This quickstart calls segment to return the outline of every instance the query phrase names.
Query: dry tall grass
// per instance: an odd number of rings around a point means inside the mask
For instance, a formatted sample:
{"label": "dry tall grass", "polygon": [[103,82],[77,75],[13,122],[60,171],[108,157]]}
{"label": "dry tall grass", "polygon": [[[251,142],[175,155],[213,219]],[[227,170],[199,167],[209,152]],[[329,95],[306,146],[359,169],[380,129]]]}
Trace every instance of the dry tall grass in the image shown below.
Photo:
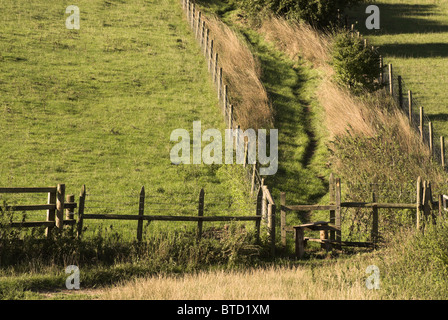
{"label": "dry tall grass", "polygon": [[246,42],[240,37],[230,28],[216,17],[213,16],[209,17],[203,17],[210,32],[211,38],[214,42],[214,51],[218,53],[218,64],[222,66],[224,79],[228,87],[229,94],[234,108],[234,113],[237,121],[243,129],[251,128],[255,129],[272,127],[273,123],[273,110],[270,104],[267,93],[260,79],[261,73],[261,69],[259,61],[254,57]]}
{"label": "dry tall grass", "polygon": [[330,135],[330,139],[336,136],[346,135],[347,133],[369,137],[374,137],[381,128],[394,128],[395,136],[389,138],[399,143],[402,151],[411,154],[418,154],[423,157],[430,157],[429,148],[422,143],[416,130],[410,125],[406,115],[399,109],[391,97],[383,90],[373,93],[367,93],[362,96],[356,96],[347,88],[342,87],[333,81],[334,70],[331,65],[331,49],[333,44],[332,35],[323,33],[304,23],[294,23],[278,17],[271,17],[263,22],[260,28],[260,32],[265,35],[266,39],[272,41],[281,50],[286,53],[293,59],[300,57],[312,63],[314,67],[322,71],[323,77],[320,85],[316,93],[316,97],[326,112],[326,126]]}
{"label": "dry tall grass", "polygon": [[287,54],[293,60],[297,59],[299,56],[311,62],[317,67],[323,67],[327,72],[332,73],[332,69],[328,67],[328,62],[330,58],[330,52],[332,44],[332,39],[331,35],[320,32],[307,23],[287,21],[283,18],[277,17],[269,17],[263,21],[259,29],[260,32],[265,35],[266,39],[277,44],[278,48]]}
{"label": "dry tall grass", "polygon": [[99,298],[110,300],[132,300],[136,299],[149,300],[297,300],[314,300],[318,299],[335,300],[350,299],[354,300],[373,299],[379,299],[378,291],[366,289],[366,280],[368,276],[366,269],[370,262],[354,263],[330,263],[315,270],[309,267],[274,267],[266,269],[252,269],[245,271],[223,271],[203,272],[181,276],[156,276],[144,279],[137,279],[104,291]]}

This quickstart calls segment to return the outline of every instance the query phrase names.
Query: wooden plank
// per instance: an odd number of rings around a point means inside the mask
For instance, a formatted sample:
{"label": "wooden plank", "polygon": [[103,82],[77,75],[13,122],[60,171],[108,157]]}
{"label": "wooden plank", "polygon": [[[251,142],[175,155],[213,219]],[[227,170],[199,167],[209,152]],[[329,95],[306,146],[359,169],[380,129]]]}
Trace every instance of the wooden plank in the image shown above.
{"label": "wooden plank", "polygon": [[[256,216],[261,217],[262,215],[262,207],[263,195],[263,191],[261,187],[258,190],[256,205]],[[259,242],[260,238],[261,220],[262,219],[257,219],[256,222],[256,237],[257,243]]]}
{"label": "wooden plank", "polygon": [[142,217],[135,215],[108,214],[107,214],[84,214],[83,219],[111,220],[137,220],[141,219],[145,221],[191,221],[196,222],[200,220],[205,221],[256,221],[261,219],[261,216],[255,215],[257,216],[206,216],[202,217],[194,216],[150,216],[146,215]]}
{"label": "wooden plank", "polygon": [[16,228],[25,227],[23,228],[32,227],[37,227],[44,226],[48,228],[50,228],[55,225],[55,222],[53,221],[26,221],[24,222],[13,222],[9,224],[12,227]]}
{"label": "wooden plank", "polygon": [[65,184],[58,184],[57,189],[57,191],[56,196],[57,194],[56,203],[56,226],[59,230],[63,228],[63,223],[64,217],[63,212],[64,214],[65,191]]}
{"label": "wooden plank", "polygon": [[267,186],[263,186],[263,191],[269,204],[271,204],[275,205],[275,203]]}
{"label": "wooden plank", "polygon": [[144,215],[144,211],[145,195],[145,190],[144,186],[142,186],[139,198],[139,210],[138,215],[140,219],[138,220],[137,231],[137,241],[140,242],[142,241],[143,229],[143,220],[141,219]]}
{"label": "wooden plank", "polygon": [[23,188],[20,187],[16,188],[0,188],[0,193],[56,193],[56,187],[43,187],[27,188]]}
{"label": "wooden plank", "polygon": [[304,238],[304,229],[302,228],[295,228],[295,250],[297,258],[302,259],[305,253],[306,242]]}
{"label": "wooden plank", "polygon": [[281,210],[282,209],[286,211],[321,211],[336,210],[336,205],[290,205],[286,206],[281,206]]}
{"label": "wooden plank", "polygon": [[422,181],[420,175],[417,180],[416,197],[416,226],[417,230],[420,230],[421,226],[421,215],[422,195]]}
{"label": "wooden plank", "polygon": [[44,205],[24,205],[10,206],[0,207],[2,210],[5,209],[9,211],[31,211],[48,210],[52,210],[56,209],[56,205],[54,204],[46,204]]}
{"label": "wooden plank", "polygon": [[386,209],[384,208],[395,209],[415,209],[415,203],[384,203],[364,202],[342,202],[340,207],[359,208],[371,208],[375,207],[380,208]]}
{"label": "wooden plank", "polygon": [[47,204],[52,205],[55,207],[52,209],[47,209],[47,221],[52,222],[52,224],[51,226],[46,228],[45,233],[45,235],[48,239],[51,235],[51,228],[55,226],[56,202],[56,187],[55,190],[53,192],[49,192],[48,195],[48,197]]}

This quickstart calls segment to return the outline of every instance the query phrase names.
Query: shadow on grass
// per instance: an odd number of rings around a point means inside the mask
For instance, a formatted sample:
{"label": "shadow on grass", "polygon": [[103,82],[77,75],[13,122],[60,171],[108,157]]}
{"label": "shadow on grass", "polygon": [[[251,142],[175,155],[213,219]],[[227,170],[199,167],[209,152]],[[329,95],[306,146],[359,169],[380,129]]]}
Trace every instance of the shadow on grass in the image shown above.
{"label": "shadow on grass", "polygon": [[[374,2],[368,4],[360,5],[349,12],[350,19],[350,23],[355,23],[356,19],[358,21],[357,28],[361,33],[366,35],[373,34],[378,35],[387,34],[391,35],[398,34],[423,33],[444,32],[448,32],[448,24],[441,23],[437,20],[428,17],[441,15],[439,6],[432,4],[389,4],[378,2]],[[377,5],[380,10],[380,30],[368,30],[365,26],[365,20],[370,14],[365,14],[365,8],[371,4]]]}
{"label": "shadow on grass", "polygon": [[444,57],[448,57],[448,43],[433,43],[419,44],[407,43],[405,44],[392,43],[381,45],[380,50],[382,54],[387,56],[394,57],[420,58],[429,58]]}

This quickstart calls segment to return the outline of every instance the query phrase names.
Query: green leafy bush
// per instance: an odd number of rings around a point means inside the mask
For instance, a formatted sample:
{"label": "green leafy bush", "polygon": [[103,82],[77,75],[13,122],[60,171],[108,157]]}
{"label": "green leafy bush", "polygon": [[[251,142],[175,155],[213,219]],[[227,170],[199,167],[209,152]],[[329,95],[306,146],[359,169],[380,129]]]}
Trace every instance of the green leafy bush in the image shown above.
{"label": "green leafy bush", "polygon": [[361,38],[353,36],[349,33],[341,33],[335,36],[335,39],[332,52],[332,64],[336,73],[336,77],[337,81],[352,88],[356,92],[365,89],[369,91],[374,91],[381,87],[381,85],[377,80],[380,73],[379,56],[378,52],[369,46],[366,46]]}
{"label": "green leafy bush", "polygon": [[324,28],[331,27],[337,25],[339,12],[343,12],[344,9],[364,1],[365,0],[234,0],[233,3],[245,11],[249,16],[257,16],[262,12],[269,12],[290,19],[298,21],[305,21],[317,27]]}

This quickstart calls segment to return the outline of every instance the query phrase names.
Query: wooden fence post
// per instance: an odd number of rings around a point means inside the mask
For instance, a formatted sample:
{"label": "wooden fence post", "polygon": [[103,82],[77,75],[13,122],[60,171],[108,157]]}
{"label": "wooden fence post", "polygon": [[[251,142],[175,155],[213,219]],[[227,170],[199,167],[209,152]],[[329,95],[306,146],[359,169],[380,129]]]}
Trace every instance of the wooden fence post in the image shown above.
{"label": "wooden fence post", "polygon": [[229,106],[229,114],[228,118],[229,116],[228,123],[228,129],[232,129],[233,127],[233,106],[231,103]]}
{"label": "wooden fence post", "polygon": [[195,4],[193,1],[192,5],[192,9],[191,12],[192,10],[191,19],[191,27],[193,30],[194,33],[195,31],[195,25],[194,27],[195,23],[194,25],[195,19]]}
{"label": "wooden fence post", "polygon": [[420,230],[421,228],[421,219],[422,199],[422,181],[420,175],[417,180],[416,199],[416,226],[417,230]]}
{"label": "wooden fence post", "polygon": [[280,224],[281,238],[281,242],[284,247],[286,247],[286,212],[283,207],[286,206],[286,196],[285,192],[281,192],[280,195],[280,206],[281,204],[280,211]]}
{"label": "wooden fence post", "polygon": [[[214,51],[214,41],[213,38],[210,42],[210,47],[208,57],[208,71],[213,75],[212,67]],[[214,79],[213,80],[214,82]]]}
{"label": "wooden fence post", "polygon": [[393,71],[392,64],[390,64],[388,65],[389,79],[389,91],[393,98],[394,91],[393,80]]}
{"label": "wooden fence post", "polygon": [[445,148],[444,137],[442,136],[440,137],[441,153],[441,164],[443,169],[445,169]]}
{"label": "wooden fence post", "polygon": [[[204,206],[205,196],[203,187],[200,191],[199,197],[198,208],[198,217],[202,217],[204,214]],[[201,239],[202,235],[203,224],[203,220],[199,219],[198,222],[198,235],[197,233],[198,239]]]}
{"label": "wooden fence post", "polygon": [[222,93],[223,87],[223,70],[221,66],[219,69],[217,81],[217,83],[218,99],[220,102]]}
{"label": "wooden fence post", "polygon": [[269,204],[268,207],[268,225],[270,241],[271,249],[271,256],[274,257],[275,255],[275,216],[276,206],[273,204]]}
{"label": "wooden fence post", "polygon": [[215,53],[215,57],[213,65],[213,74],[212,72],[213,83],[217,84],[216,83],[218,78],[218,61],[219,55],[216,51]]}
{"label": "wooden fence post", "polygon": [[204,43],[204,52],[203,52],[205,59],[206,57],[207,64],[208,66],[208,57],[209,41],[209,29],[207,28],[205,28]]}
{"label": "wooden fence post", "polygon": [[58,184],[57,188],[56,207],[56,227],[60,230],[64,229],[63,228],[64,212],[65,190],[65,184]]}
{"label": "wooden fence post", "polygon": [[431,158],[434,154],[433,139],[433,126],[431,121],[430,120],[428,124],[429,128],[429,146]]}
{"label": "wooden fence post", "polygon": [[85,185],[83,185],[81,189],[80,198],[79,196],[78,214],[77,233],[77,238],[80,239],[81,237],[83,226],[83,219],[85,203],[86,191]]}
{"label": "wooden fence post", "polygon": [[[378,239],[378,209],[376,205],[374,205],[372,209],[372,227],[371,240],[374,244],[375,247]],[[377,200],[377,195],[375,191],[373,191],[372,194],[372,201],[373,203],[377,203],[378,199]]]}
{"label": "wooden fence post", "polygon": [[197,40],[199,40],[200,36],[201,19],[201,13],[199,10],[198,15],[196,26],[195,35]]}
{"label": "wooden fence post", "polygon": [[[55,222],[55,216],[56,210],[54,209],[50,209],[48,210],[47,211],[47,219],[45,220]],[[47,203],[56,205],[56,192],[49,192],[48,195],[48,199]],[[48,239],[51,235],[51,233],[52,227],[47,227],[45,231],[45,235]]]}
{"label": "wooden fence post", "polygon": [[408,115],[409,121],[412,125],[413,118],[412,113],[413,102],[412,101],[412,93],[410,89],[408,92]]}
{"label": "wooden fence post", "polygon": [[398,103],[400,108],[404,107],[403,106],[403,100],[402,83],[402,77],[400,76],[398,76]]}
{"label": "wooden fence post", "polygon": [[143,185],[139,196],[139,210],[138,214],[140,219],[138,220],[137,231],[137,241],[140,243],[142,241],[143,229],[143,219],[144,213],[145,193],[145,189]]}
{"label": "wooden fence post", "polygon": [[[68,208],[66,210],[66,219],[69,220],[73,220],[74,218],[74,209]],[[69,203],[73,203],[75,200],[75,196],[73,195],[66,195],[66,202]]]}
{"label": "wooden fence post", "polygon": [[225,111],[227,107],[228,95],[228,86],[226,85],[224,85],[223,98],[223,102],[222,100],[223,106],[223,112],[225,115]]}
{"label": "wooden fence post", "polygon": [[336,234],[336,238],[335,240],[340,243],[342,241],[341,228],[341,185],[340,178],[336,178],[335,189],[335,202],[336,206],[335,217],[335,226],[337,229]]}
{"label": "wooden fence post", "polygon": [[383,58],[381,54],[379,57],[379,66],[380,70],[379,79],[379,83],[382,85],[384,82],[384,71]]}
{"label": "wooden fence post", "polygon": [[424,108],[422,107],[419,108],[420,113],[419,118],[420,116],[419,123],[420,121],[419,129],[420,133],[421,141],[424,142],[424,117],[423,119],[424,112]]}
{"label": "wooden fence post", "polygon": [[[336,204],[335,203],[335,187],[334,174],[332,173],[330,174],[329,183],[329,199],[330,205]],[[335,210],[330,210],[330,224],[335,225]],[[331,230],[330,233],[330,241],[334,241],[335,239],[335,231]]]}
{"label": "wooden fence post", "polygon": [[263,192],[262,187],[261,185],[258,191],[256,205],[256,214],[259,218],[256,221],[256,238],[257,244],[259,241],[261,224],[262,210]]}

